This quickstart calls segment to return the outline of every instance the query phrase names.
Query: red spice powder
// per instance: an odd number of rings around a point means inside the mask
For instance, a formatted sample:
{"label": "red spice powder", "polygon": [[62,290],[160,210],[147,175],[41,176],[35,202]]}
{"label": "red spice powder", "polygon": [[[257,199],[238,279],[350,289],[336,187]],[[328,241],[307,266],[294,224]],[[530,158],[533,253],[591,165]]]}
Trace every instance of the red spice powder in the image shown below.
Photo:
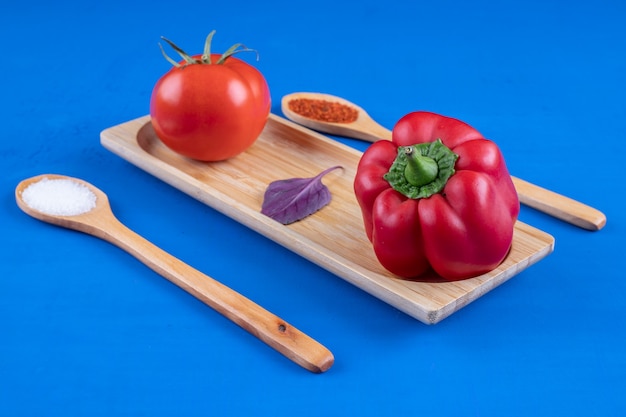
{"label": "red spice powder", "polygon": [[350,123],[356,121],[358,114],[357,109],[341,103],[318,99],[306,99],[293,99],[288,102],[288,106],[290,110],[302,116],[321,121],[336,123]]}

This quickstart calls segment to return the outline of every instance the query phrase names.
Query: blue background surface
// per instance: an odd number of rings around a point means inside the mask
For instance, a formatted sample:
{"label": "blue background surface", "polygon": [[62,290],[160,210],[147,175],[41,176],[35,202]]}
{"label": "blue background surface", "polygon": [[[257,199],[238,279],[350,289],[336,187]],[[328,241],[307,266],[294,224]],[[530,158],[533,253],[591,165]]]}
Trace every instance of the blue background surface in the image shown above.
{"label": "blue background surface", "polygon": [[[623,416],[626,366],[626,283],[623,272],[625,119],[626,3],[618,0],[578,1],[397,1],[233,2],[105,1],[95,5],[69,0],[56,2],[13,2],[0,12],[1,67],[0,217],[3,225],[0,240],[0,416],[167,416],[282,415],[595,416]],[[252,54],[240,54],[264,73],[271,89],[274,113],[280,114],[280,97],[295,91],[318,91],[349,98],[390,129],[401,116],[413,110],[429,110],[464,120],[501,145],[512,174],[591,205],[607,214],[608,225],[598,233],[585,231],[523,206],[519,219],[555,236],[555,253],[435,326],[424,325],[113,155],[98,143],[101,130],[148,113],[148,99],[155,81],[170,68],[157,47],[163,35],[190,52],[200,52],[207,33],[216,28],[215,52],[241,41],[261,54],[257,63]],[[14,203],[14,187],[23,179],[48,172],[80,177],[106,191],[120,220],[162,248],[240,292],[326,345],[335,355],[335,365],[325,374],[308,373],[114,246],[91,237],[38,222],[22,213]],[[367,144],[342,140],[361,150]]]}

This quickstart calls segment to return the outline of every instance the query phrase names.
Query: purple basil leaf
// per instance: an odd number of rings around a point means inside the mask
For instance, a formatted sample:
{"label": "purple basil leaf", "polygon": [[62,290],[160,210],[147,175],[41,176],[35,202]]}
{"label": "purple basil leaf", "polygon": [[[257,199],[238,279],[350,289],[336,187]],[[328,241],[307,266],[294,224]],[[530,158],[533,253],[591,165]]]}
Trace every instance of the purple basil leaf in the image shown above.
{"label": "purple basil leaf", "polygon": [[295,178],[275,181],[269,184],[264,196],[261,213],[266,215],[279,222],[286,225],[302,219],[316,212],[331,202],[331,195],[329,190],[321,181],[323,176],[335,169],[342,168],[339,166],[335,166],[325,170],[316,176],[311,178]]}

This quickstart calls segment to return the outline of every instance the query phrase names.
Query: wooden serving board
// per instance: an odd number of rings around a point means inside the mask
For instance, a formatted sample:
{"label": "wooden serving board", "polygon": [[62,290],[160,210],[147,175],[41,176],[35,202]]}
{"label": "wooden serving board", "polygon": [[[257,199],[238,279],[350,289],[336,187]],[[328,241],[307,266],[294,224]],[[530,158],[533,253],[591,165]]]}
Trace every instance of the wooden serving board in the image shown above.
{"label": "wooden serving board", "polygon": [[[365,234],[359,207],[353,192],[353,180],[362,152],[272,114],[265,128],[255,144],[241,155],[224,162],[206,163],[190,160],[171,151],[156,137],[148,115],[104,130],[101,134],[101,143],[107,149],[140,168],[287,248],[413,317],[427,324],[437,323],[551,253],[554,248],[554,239],[551,235],[521,222],[516,224],[512,248],[506,259],[497,269],[478,277],[460,281],[447,282],[435,276],[425,277],[417,281],[399,279],[381,267]],[[264,192],[270,182],[277,180],[298,177],[311,177],[334,165],[341,165],[344,169],[332,171],[322,179],[331,191],[332,199],[330,204],[304,220],[285,226],[260,213]]]}

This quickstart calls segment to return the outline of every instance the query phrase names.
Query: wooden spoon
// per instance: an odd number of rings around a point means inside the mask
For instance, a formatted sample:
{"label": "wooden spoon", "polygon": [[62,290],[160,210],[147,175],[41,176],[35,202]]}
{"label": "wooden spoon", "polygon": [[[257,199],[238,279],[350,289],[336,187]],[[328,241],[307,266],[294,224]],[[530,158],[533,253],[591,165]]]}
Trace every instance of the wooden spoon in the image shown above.
{"label": "wooden spoon", "polygon": [[[106,194],[87,182],[74,178],[57,175],[40,175],[20,182],[15,191],[17,205],[26,213],[35,218],[45,222],[86,233],[107,241],[128,252],[156,272],[191,294],[246,330],[299,365],[312,372],[319,373],[326,371],[333,365],[334,358],[331,352],[321,344],[240,294],[184,263],[151,243],[122,224],[112,213]],[[96,204],[94,208],[83,214],[68,216],[53,215],[31,208],[21,196],[27,187],[44,179],[52,180],[57,179],[68,179],[87,187],[96,195]]]}
{"label": "wooden spoon", "polygon": [[[340,136],[374,142],[380,140],[391,140],[392,132],[374,121],[362,108],[347,100],[332,95],[319,93],[300,92],[286,95],[282,98],[281,109],[286,118],[314,130]],[[598,210],[575,200],[512,176],[513,182],[516,188],[521,203],[584,229],[595,231],[600,230],[606,223],[606,216]],[[349,123],[336,123],[321,121],[303,116],[290,110],[288,103],[295,99],[303,99],[324,100],[347,105],[352,107],[358,111],[358,117],[356,121]]]}

